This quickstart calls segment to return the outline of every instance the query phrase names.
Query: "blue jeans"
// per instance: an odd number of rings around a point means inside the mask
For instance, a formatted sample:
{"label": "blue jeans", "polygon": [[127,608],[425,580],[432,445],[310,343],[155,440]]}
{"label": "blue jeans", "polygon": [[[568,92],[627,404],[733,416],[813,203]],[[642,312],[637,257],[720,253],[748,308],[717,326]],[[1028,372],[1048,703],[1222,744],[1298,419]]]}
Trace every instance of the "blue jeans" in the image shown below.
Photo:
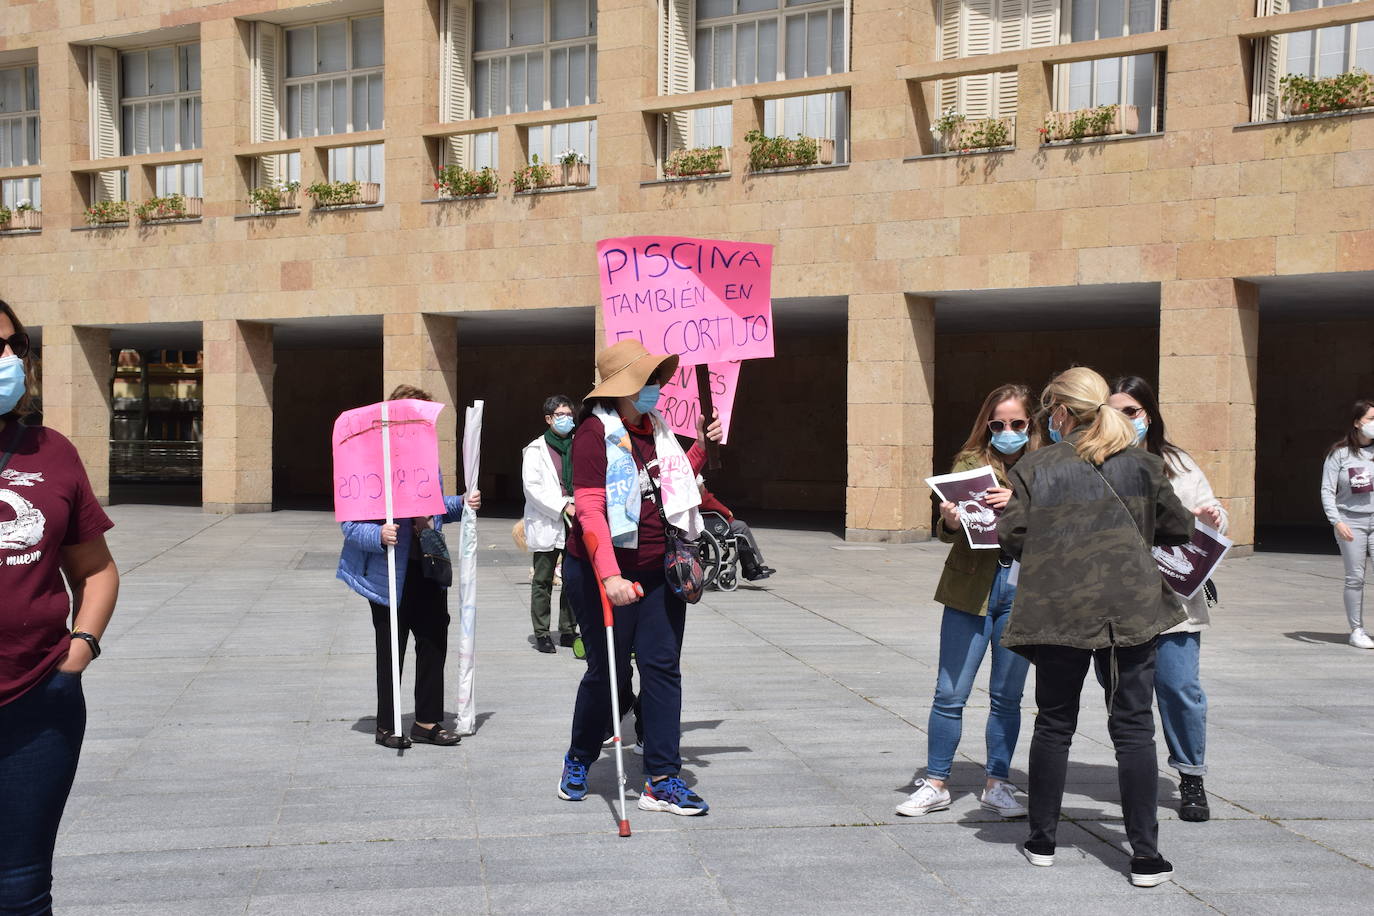
{"label": "blue jeans", "polygon": [[1200,632],[1180,632],[1160,635],[1157,640],[1155,692],[1169,757],[1168,764],[1181,774],[1201,776],[1206,775],[1205,756],[1207,699],[1200,683]]}
{"label": "blue jeans", "polygon": [[60,820],[74,779],[85,729],[86,711],[80,676],[56,672],[18,699],[0,708],[0,912],[9,916],[40,916],[51,912],[52,861]]}
{"label": "blue jeans", "polygon": [[1000,566],[990,591],[987,615],[981,616],[945,607],[941,627],[938,681],[928,723],[928,778],[948,780],[962,732],[962,714],[981,663],[991,642],[992,664],[989,688],[991,700],[986,729],[987,776],[1003,780],[1009,779],[1009,767],[1020,730],[1022,693],[1030,661],[999,644],[1010,614],[1016,588],[1006,582],[1009,570]]}
{"label": "blue jeans", "polygon": [[[626,572],[625,578],[641,583],[645,596],[631,605],[614,608],[614,639],[620,698],[633,704],[631,650],[641,679],[637,710],[643,730],[645,776],[676,776],[681,769],[680,732],[682,696],[680,661],[686,614],[686,604],[667,587],[663,571],[659,570]],[[594,570],[588,561],[566,554],[563,568],[564,588],[572,602],[586,651],[587,669],[578,690],[567,756],[589,767],[599,757],[611,718],[609,663],[603,613]],[[621,703],[622,716],[630,710],[625,702]]]}

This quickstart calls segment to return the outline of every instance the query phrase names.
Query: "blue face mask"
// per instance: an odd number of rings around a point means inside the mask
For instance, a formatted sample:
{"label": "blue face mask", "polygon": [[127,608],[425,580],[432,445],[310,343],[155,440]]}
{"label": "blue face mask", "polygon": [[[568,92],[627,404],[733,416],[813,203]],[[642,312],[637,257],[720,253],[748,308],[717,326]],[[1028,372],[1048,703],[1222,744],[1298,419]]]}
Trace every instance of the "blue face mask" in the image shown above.
{"label": "blue face mask", "polygon": [[552,425],[553,430],[560,436],[566,436],[574,429],[574,421],[573,417],[566,415],[560,415],[554,417]]}
{"label": "blue face mask", "polygon": [[641,414],[646,413],[655,408],[658,402],[660,395],[661,386],[657,384],[646,384],[637,395],[634,406]]}
{"label": "blue face mask", "polygon": [[1048,434],[1052,443],[1059,443],[1063,438],[1058,428],[1054,425],[1053,416],[1052,416],[1047,420]]}
{"label": "blue face mask", "polygon": [[1139,445],[1144,442],[1148,428],[1148,424],[1142,417],[1137,417],[1131,420],[1136,432],[1136,437],[1135,444]]}
{"label": "blue face mask", "polygon": [[26,384],[23,362],[18,356],[0,357],[0,415],[8,414],[16,407],[25,394]]}
{"label": "blue face mask", "polygon": [[1003,454],[1010,455],[1022,449],[1027,444],[1029,437],[1026,432],[1017,432],[1010,430],[1004,430],[991,435],[991,443],[993,447]]}

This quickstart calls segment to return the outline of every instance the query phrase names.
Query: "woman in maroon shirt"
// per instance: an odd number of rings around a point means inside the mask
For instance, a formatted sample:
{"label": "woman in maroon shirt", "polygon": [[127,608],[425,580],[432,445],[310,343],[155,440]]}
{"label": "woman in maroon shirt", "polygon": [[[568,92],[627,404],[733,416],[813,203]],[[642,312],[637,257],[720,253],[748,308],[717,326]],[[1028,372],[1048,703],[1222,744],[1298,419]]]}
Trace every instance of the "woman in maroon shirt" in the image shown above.
{"label": "woman in maroon shirt", "polygon": [[[12,308],[0,300],[0,804],[0,913],[39,914],[51,912],[52,860],[60,819],[74,779],[84,733],[86,712],[80,674],[100,652],[99,639],[113,613],[119,578],[103,535],[113,525],[97,502],[75,447],[58,432],[20,422],[29,413],[30,341]],[[73,594],[69,600],[63,575]]]}
{"label": "woman in maroon shirt", "polygon": [[[609,662],[597,578],[616,607],[614,638],[620,696],[630,695],[631,650],[640,673],[645,781],[638,808],[692,816],[706,812],[709,806],[680,779],[681,651],[687,607],[664,580],[665,519],[693,537],[701,529],[695,476],[705,461],[704,439],[720,440],[720,422],[699,423],[699,439],[686,456],[655,408],[661,384],[677,369],[678,357],[650,355],[638,341],[625,340],[597,354],[600,383],[585,399],[572,449],[575,519],[568,541],[563,577],[586,645],[588,667],[579,688],[559,792],[560,798],[578,802],[587,795],[586,770],[599,757],[611,718]],[[583,532],[595,533],[598,546],[595,556],[588,556]]]}

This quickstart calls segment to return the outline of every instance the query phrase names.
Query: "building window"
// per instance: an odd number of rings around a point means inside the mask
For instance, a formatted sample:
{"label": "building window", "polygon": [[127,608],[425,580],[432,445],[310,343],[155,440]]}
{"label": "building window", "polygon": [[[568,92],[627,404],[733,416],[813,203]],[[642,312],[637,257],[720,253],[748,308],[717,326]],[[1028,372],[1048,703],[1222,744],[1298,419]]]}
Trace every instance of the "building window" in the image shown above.
{"label": "building window", "polygon": [[849,117],[848,92],[840,91],[769,100],[765,101],[763,131],[766,135],[789,137],[800,136],[835,140],[835,163],[848,162]]}
{"label": "building window", "polygon": [[[956,59],[1054,45],[1060,41],[1061,0],[941,0],[939,45],[942,59]],[[939,114],[954,111],[970,120],[1014,117],[1018,106],[1018,77],[1015,70],[941,80]]]}
{"label": "building window", "polygon": [[286,30],[285,110],[285,135],[292,138],[375,130],[383,128],[383,19],[379,16],[336,21]]}
{"label": "building window", "polygon": [[495,170],[499,168],[499,157],[498,136],[496,131],[487,131],[470,135],[469,144],[471,159],[470,167],[474,170],[489,168]]}
{"label": "building window", "polygon": [[[356,146],[332,148],[328,149],[328,170],[329,180],[333,182],[347,182],[352,181],[377,183],[384,190],[384,144],[377,143]],[[292,173],[289,166],[286,173]]]}
{"label": "building window", "polygon": [[845,4],[827,0],[698,0],[693,59],[696,91],[738,85],[824,75],[848,70]]}
{"label": "building window", "polygon": [[472,106],[474,118],[593,104],[596,99],[596,0],[474,0],[472,54],[473,63]]}
{"label": "building window", "polygon": [[178,194],[187,197],[203,197],[203,169],[201,161],[160,166],[155,168],[155,196],[163,197]]}
{"label": "building window", "polygon": [[528,152],[532,158],[537,155],[541,163],[553,163],[567,150],[575,151],[585,158],[590,165],[591,184],[595,185],[597,178],[596,135],[596,120],[587,120],[529,127],[527,133]]}
{"label": "building window", "polygon": [[0,168],[36,165],[40,164],[40,130],[37,70],[35,66],[0,69]]}
{"label": "building window", "polygon": [[123,155],[132,155],[201,148],[201,84],[199,43],[186,44],[124,52],[120,55],[121,146]]}
{"label": "building window", "polygon": [[[1354,69],[1374,72],[1374,20],[1345,25],[1284,34],[1283,75],[1294,74],[1320,78],[1340,75]],[[1340,5],[1351,0],[1288,0],[1288,12]]]}
{"label": "building window", "polygon": [[20,201],[27,200],[37,210],[42,210],[41,191],[41,180],[37,176],[0,180],[0,204],[13,211]]}
{"label": "building window", "polygon": [[[1147,54],[1078,62],[1056,68],[1057,106],[1062,110],[1075,110],[1111,104],[1134,105],[1139,109],[1141,133],[1157,129],[1158,70],[1156,54]],[[1088,41],[1157,31],[1160,26],[1160,0],[1071,0],[1066,31],[1071,42]]]}

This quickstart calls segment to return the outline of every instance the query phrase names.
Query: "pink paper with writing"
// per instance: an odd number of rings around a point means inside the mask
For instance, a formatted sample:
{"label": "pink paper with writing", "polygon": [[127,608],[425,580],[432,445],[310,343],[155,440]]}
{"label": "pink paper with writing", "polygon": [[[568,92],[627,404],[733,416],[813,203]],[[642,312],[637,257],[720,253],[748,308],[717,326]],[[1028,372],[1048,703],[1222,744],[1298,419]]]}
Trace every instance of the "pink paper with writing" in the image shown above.
{"label": "pink paper with writing", "polygon": [[[445,510],[440,478],[436,419],[444,407],[440,403],[416,400],[396,400],[388,402],[393,491],[393,518],[406,518],[443,514]],[[386,519],[382,441],[382,404],[378,403],[344,412],[336,419],[331,439],[333,454],[333,488],[336,519],[342,522]]]}
{"label": "pink paper with writing", "polygon": [[[673,377],[662,389],[657,408],[671,429],[679,435],[695,438],[697,434],[696,423],[701,414],[695,367],[679,366]],[[728,442],[729,433],[740,370],[740,362],[709,364],[713,405],[721,418],[724,437],[722,443]]]}

